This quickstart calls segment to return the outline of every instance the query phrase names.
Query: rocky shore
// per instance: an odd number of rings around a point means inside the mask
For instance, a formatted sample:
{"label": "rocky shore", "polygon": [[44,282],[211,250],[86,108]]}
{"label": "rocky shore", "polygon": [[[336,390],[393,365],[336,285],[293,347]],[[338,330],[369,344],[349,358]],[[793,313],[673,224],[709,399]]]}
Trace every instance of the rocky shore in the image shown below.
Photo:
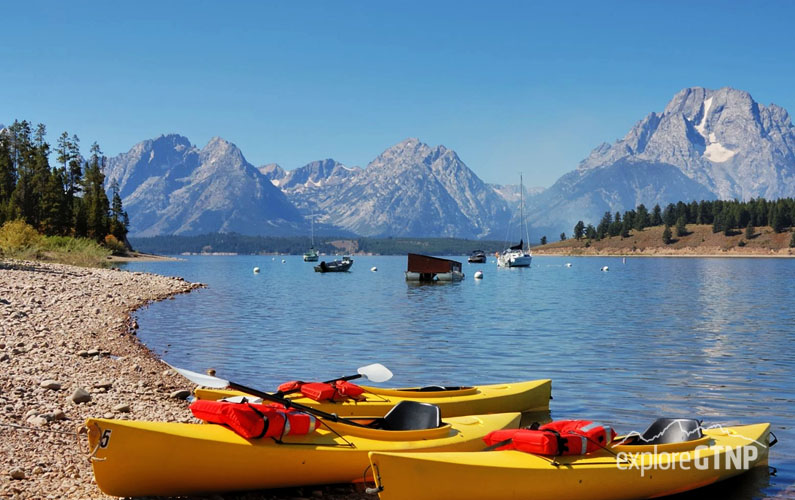
{"label": "rocky shore", "polygon": [[[186,282],[182,278],[110,269],[93,269],[37,262],[0,260],[0,425],[0,498],[106,498],[94,483],[83,422],[88,416],[125,419],[143,419],[187,422],[194,421],[185,400],[192,388],[191,384],[171,370],[137,339],[133,311],[152,302],[189,292],[204,285]],[[333,485],[244,494],[216,495],[210,498],[308,498],[345,499],[371,498],[352,485]]]}
{"label": "rocky shore", "polygon": [[190,291],[201,286],[181,279],[107,269],[91,269],[36,262],[0,261],[0,442],[0,497],[39,498],[93,498],[103,496],[93,482],[93,476],[87,456],[87,442],[80,429],[87,416],[185,421],[190,419],[185,399],[191,386],[173,373],[135,338],[135,323],[129,313],[148,303]]}

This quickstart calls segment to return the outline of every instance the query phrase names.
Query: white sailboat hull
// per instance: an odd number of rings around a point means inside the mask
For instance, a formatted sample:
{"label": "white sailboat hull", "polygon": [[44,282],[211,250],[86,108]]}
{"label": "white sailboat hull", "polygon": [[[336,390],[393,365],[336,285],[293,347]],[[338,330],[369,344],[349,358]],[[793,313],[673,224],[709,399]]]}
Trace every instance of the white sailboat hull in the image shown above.
{"label": "white sailboat hull", "polygon": [[511,251],[509,252],[505,252],[498,257],[497,261],[498,267],[530,267],[533,256],[528,254],[523,251]]}

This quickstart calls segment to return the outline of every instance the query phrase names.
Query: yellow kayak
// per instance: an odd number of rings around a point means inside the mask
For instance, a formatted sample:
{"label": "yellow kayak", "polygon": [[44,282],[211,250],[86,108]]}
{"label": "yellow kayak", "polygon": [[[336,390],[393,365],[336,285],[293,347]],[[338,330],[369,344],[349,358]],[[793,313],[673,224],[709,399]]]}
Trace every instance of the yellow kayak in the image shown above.
{"label": "yellow kayak", "polygon": [[[440,407],[443,418],[466,415],[512,412],[539,411],[548,410],[551,393],[551,381],[547,379],[530,381],[456,388],[449,390],[429,390],[425,388],[410,388],[388,389],[367,386],[363,386],[365,399],[361,401],[350,400],[342,402],[318,402],[298,394],[286,396],[295,402],[344,417],[383,416],[400,401],[411,400],[434,404]],[[193,392],[198,399],[216,400],[243,395],[242,392],[229,390],[198,388]]]}
{"label": "yellow kayak", "polygon": [[98,486],[105,494],[117,496],[178,495],[348,482],[362,479],[368,470],[368,451],[471,451],[483,448],[482,438],[492,430],[518,427],[520,419],[519,413],[484,415],[446,418],[440,427],[420,430],[388,430],[358,427],[345,423],[322,420],[322,425],[313,433],[297,436],[286,436],[281,444],[270,438],[247,440],[224,426],[208,424],[192,424],[102,419],[88,419],[86,423],[94,475]]}
{"label": "yellow kayak", "polygon": [[401,499],[424,500],[456,499],[499,500],[515,499],[596,500],[643,499],[675,494],[708,485],[742,473],[756,466],[766,464],[768,455],[769,423],[704,430],[703,437],[691,441],[656,445],[620,444],[621,437],[608,447],[588,455],[546,457],[513,450],[472,453],[445,452],[424,454],[410,453],[398,454],[375,451],[369,454],[380,498],[384,500]]}

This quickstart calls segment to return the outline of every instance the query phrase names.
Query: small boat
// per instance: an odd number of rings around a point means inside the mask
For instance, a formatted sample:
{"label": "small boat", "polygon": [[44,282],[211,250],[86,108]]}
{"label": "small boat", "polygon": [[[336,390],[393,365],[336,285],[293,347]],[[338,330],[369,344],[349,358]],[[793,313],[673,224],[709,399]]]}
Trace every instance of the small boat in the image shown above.
{"label": "small boat", "polygon": [[[346,417],[353,416],[383,416],[396,404],[404,400],[414,400],[433,404],[439,407],[444,417],[492,413],[542,411],[548,410],[551,393],[551,382],[548,378],[530,381],[466,387],[452,387],[434,386],[387,389],[369,386],[361,386],[364,390],[363,399],[338,402],[318,402],[298,394],[285,396],[296,402],[327,412]],[[244,395],[242,392],[221,389],[196,388],[194,394],[197,399],[217,400]]]}
{"label": "small boat", "polygon": [[[497,263],[498,267],[504,267],[508,268],[519,267],[530,267],[533,256],[529,250],[524,248],[524,238],[520,238],[520,242],[517,245],[511,246],[497,255]],[[525,236],[529,242],[529,235],[524,221],[523,210],[523,186],[522,177],[520,174],[520,217],[519,222],[520,226],[519,233],[524,227]]]}
{"label": "small boat", "polygon": [[440,281],[447,282],[463,280],[465,276],[462,270],[462,264],[457,261],[418,254],[408,253],[407,271],[405,273],[405,281],[427,281],[425,282]]}
{"label": "small boat", "polygon": [[319,255],[317,251],[314,247],[314,231],[313,227],[314,223],[314,214],[312,214],[311,223],[311,246],[309,250],[303,254],[303,260],[306,262],[317,262],[319,258]]}
{"label": "small boat", "polygon": [[447,498],[481,500],[499,500],[517,498],[540,500],[565,498],[571,500],[639,499],[670,495],[695,489],[738,475],[753,467],[767,463],[769,443],[769,423],[708,429],[696,435],[678,440],[640,441],[635,438],[616,438],[613,443],[587,455],[547,456],[515,450],[485,451],[478,453],[394,453],[372,452],[370,457],[380,498],[385,500],[410,498],[416,500]]}
{"label": "small boat", "polygon": [[[472,451],[482,448],[482,438],[493,430],[515,428],[519,425],[521,414],[515,413],[445,418],[443,423],[437,408],[432,405],[420,405],[434,409],[433,422],[420,428],[401,425],[401,414],[388,425],[389,416],[379,419],[360,420],[359,424],[379,424],[381,428],[360,427],[346,423],[321,419],[321,424],[315,431],[304,435],[289,435],[276,438],[246,439],[223,425],[156,422],[106,419],[88,419],[86,423],[91,458],[96,485],[106,494],[121,497],[190,495],[217,492],[352,482],[368,476],[368,451]],[[421,415],[423,421],[429,421],[426,415]]]}
{"label": "small boat", "polygon": [[482,250],[474,250],[468,258],[468,263],[486,263],[486,253]]}
{"label": "small boat", "polygon": [[344,256],[341,260],[336,260],[329,262],[323,261],[318,265],[314,266],[314,271],[324,273],[327,272],[347,272],[353,264],[353,260],[348,256]]}

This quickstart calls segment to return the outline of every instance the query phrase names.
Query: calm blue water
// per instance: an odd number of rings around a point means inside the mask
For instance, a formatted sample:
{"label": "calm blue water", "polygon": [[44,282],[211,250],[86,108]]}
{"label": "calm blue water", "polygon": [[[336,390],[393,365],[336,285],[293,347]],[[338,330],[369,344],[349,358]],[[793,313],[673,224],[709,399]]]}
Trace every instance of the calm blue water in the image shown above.
{"label": "calm blue water", "polygon": [[[467,279],[461,283],[417,286],[404,282],[405,257],[356,257],[351,273],[319,274],[297,256],[188,257],[182,262],[131,263],[126,268],[179,276],[208,284],[209,288],[154,304],[138,313],[141,340],[171,363],[199,371],[213,366],[222,377],[266,389],[290,379],[316,380],[354,373],[358,366],[381,361],[396,374],[390,385],[431,384],[460,385],[540,378],[553,379],[552,418],[588,418],[612,423],[619,431],[642,430],[657,416],[699,417],[710,423],[732,424],[770,421],[780,441],[771,451],[771,464],[779,470],[775,477],[757,471],[712,492],[737,498],[795,495],[795,432],[791,428],[795,403],[795,259],[707,259],[641,258],[635,259],[535,257],[531,269],[498,269],[492,260],[486,265],[463,264]],[[486,279],[473,280],[474,270],[483,270]]]}

